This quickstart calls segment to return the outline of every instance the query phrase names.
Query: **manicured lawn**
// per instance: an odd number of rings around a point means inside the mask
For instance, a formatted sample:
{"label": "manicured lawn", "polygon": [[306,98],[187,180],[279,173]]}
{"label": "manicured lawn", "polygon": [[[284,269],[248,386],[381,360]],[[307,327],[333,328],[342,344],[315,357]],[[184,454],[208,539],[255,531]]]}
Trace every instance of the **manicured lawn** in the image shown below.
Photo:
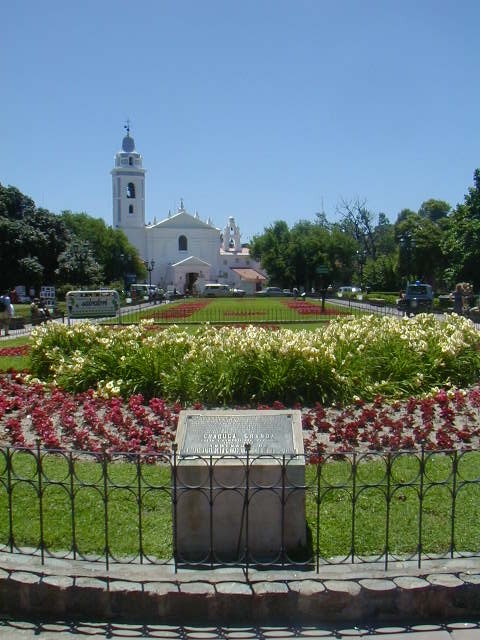
{"label": "manicured lawn", "polygon": [[[451,457],[436,453],[426,459],[424,485],[420,487],[419,458],[411,454],[394,457],[391,468],[391,484],[387,485],[385,460],[364,461],[358,466],[354,490],[351,463],[348,459],[329,462],[321,467],[307,466],[307,521],[314,551],[318,542],[320,558],[347,556],[352,552],[361,555],[383,555],[387,542],[386,521],[389,516],[388,546],[393,554],[406,555],[417,553],[420,538],[423,553],[448,554],[452,535],[451,523],[453,511],[455,515],[454,537],[456,549],[467,552],[478,550],[480,542],[480,486],[475,483],[480,456],[479,452],[469,452],[458,460],[458,476],[453,487]],[[170,468],[168,464],[137,464],[125,462],[107,463],[103,471],[102,465],[84,460],[74,462],[74,480],[70,479],[68,458],[46,453],[42,458],[43,471],[41,488],[33,455],[16,452],[12,462],[13,489],[11,493],[14,543],[18,546],[38,547],[40,539],[40,494],[42,498],[42,522],[45,545],[50,551],[71,550],[73,543],[81,554],[103,555],[107,547],[112,555],[120,557],[136,556],[140,547],[139,532],[141,523],[143,553],[149,556],[168,560],[172,554],[172,516]],[[6,461],[0,457],[0,542],[6,545],[9,540],[9,529]]]}
{"label": "manicured lawn", "polygon": [[[74,463],[75,478],[70,485],[68,458],[45,455],[42,459],[43,471],[42,504],[44,545],[51,550],[71,550],[74,537],[77,550],[83,554],[104,554],[107,542],[105,534],[105,522],[108,527],[108,543],[111,554],[124,556],[138,553],[139,514],[136,491],[136,466],[129,464],[112,464],[105,466],[108,477],[108,500],[104,502],[102,465],[86,461],[78,461]],[[143,485],[141,498],[142,506],[143,547],[146,554],[152,554],[158,557],[169,557],[171,553],[171,503],[168,466],[142,465],[141,474]],[[15,453],[13,459],[13,473],[17,479],[12,494],[12,511],[15,545],[37,547],[40,539],[40,509],[38,477],[35,460],[29,454]],[[0,495],[0,538],[3,544],[8,541],[8,503],[3,484],[5,480],[5,460],[2,456],[0,464],[2,468]],[[105,509],[109,516],[105,520]],[[72,508],[75,515],[72,520]]]}
{"label": "manicured lawn", "polygon": [[333,306],[326,305],[325,313],[321,313],[321,300],[295,300],[291,298],[261,298],[247,297],[240,298],[208,299],[204,298],[183,300],[143,310],[137,310],[123,317],[123,322],[131,322],[136,321],[140,318],[151,318],[160,323],[200,323],[205,322],[227,324],[267,323],[271,324],[282,323],[290,323],[294,326],[298,323],[307,326],[322,324],[329,321],[332,316],[343,311]]}
{"label": "manicured lawn", "polygon": [[29,367],[30,359],[26,347],[28,347],[30,343],[30,339],[27,335],[19,338],[14,338],[6,340],[0,340],[0,371],[7,371],[12,369],[19,370],[23,370]]}

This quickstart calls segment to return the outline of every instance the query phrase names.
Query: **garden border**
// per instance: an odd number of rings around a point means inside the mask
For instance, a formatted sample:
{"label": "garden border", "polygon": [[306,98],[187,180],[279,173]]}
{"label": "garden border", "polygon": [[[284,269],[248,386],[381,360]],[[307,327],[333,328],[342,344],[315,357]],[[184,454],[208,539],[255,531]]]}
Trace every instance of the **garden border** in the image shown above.
{"label": "garden border", "polygon": [[216,624],[252,624],[261,625],[291,623],[314,624],[330,622],[349,621],[359,624],[369,620],[392,623],[440,621],[480,615],[480,563],[479,559],[434,561],[420,571],[412,564],[400,563],[388,575],[371,567],[325,567],[320,576],[307,572],[259,572],[252,576],[251,585],[244,584],[240,571],[183,571],[175,575],[173,566],[161,568],[157,566],[113,566],[107,571],[97,566],[62,560],[50,569],[41,566],[39,560],[0,553],[0,613],[25,617],[48,616],[52,618],[75,619],[85,618],[149,623]]}

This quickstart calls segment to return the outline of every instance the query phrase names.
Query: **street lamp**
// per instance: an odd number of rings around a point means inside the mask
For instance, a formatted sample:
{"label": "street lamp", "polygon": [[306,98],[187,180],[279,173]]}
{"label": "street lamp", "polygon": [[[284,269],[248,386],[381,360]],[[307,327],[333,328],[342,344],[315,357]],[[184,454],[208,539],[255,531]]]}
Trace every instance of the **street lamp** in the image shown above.
{"label": "street lamp", "polygon": [[151,275],[153,270],[155,266],[155,262],[152,258],[150,261],[150,263],[148,260],[144,260],[144,263],[145,267],[149,274],[149,286],[151,286]]}
{"label": "street lamp", "polygon": [[362,250],[358,250],[356,251],[357,261],[359,266],[360,288],[362,288],[363,280],[363,272],[364,266],[366,262],[367,253],[365,250],[361,251]]}
{"label": "street lamp", "polygon": [[411,274],[413,259],[413,254],[415,249],[416,243],[415,239],[413,235],[409,230],[399,237],[400,249],[400,256],[403,252],[404,259],[404,263],[406,274],[406,280],[408,284]]}
{"label": "street lamp", "polygon": [[120,253],[120,261],[121,277],[123,281],[124,285],[124,290],[127,291],[131,282],[130,275],[128,272],[131,259],[130,254]]}

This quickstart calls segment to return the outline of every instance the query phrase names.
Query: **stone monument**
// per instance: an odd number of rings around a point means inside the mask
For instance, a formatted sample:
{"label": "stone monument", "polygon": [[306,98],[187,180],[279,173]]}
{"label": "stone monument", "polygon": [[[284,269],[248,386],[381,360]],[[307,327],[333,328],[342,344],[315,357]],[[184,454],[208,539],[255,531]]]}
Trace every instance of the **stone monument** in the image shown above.
{"label": "stone monument", "polygon": [[272,562],[286,560],[306,546],[305,491],[305,464],[300,411],[257,410],[217,410],[213,411],[181,411],[176,440],[177,449],[176,464],[172,480],[174,492],[174,548],[177,563],[199,562],[238,563]]}

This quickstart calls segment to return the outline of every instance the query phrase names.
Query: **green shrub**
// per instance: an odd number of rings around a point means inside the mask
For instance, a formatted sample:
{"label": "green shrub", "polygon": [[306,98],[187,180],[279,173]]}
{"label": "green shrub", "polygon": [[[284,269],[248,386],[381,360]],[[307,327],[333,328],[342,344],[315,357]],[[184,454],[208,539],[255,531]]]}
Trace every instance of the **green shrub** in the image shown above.
{"label": "green shrub", "polygon": [[31,359],[33,375],[52,380],[71,391],[82,391],[92,387],[103,395],[127,395],[137,393],[190,403],[199,401],[207,405],[271,402],[277,400],[287,403],[323,403],[350,402],[355,395],[367,400],[381,394],[391,398],[431,391],[432,387],[465,386],[478,379],[480,367],[480,336],[470,321],[455,315],[441,321],[431,314],[422,314],[410,319],[366,315],[332,321],[328,326],[314,331],[268,330],[252,326],[215,328],[206,324],[191,333],[174,326],[154,333],[154,324],[145,322],[135,326],[113,328],[85,323],[68,326],[51,323],[36,329],[33,335]]}

